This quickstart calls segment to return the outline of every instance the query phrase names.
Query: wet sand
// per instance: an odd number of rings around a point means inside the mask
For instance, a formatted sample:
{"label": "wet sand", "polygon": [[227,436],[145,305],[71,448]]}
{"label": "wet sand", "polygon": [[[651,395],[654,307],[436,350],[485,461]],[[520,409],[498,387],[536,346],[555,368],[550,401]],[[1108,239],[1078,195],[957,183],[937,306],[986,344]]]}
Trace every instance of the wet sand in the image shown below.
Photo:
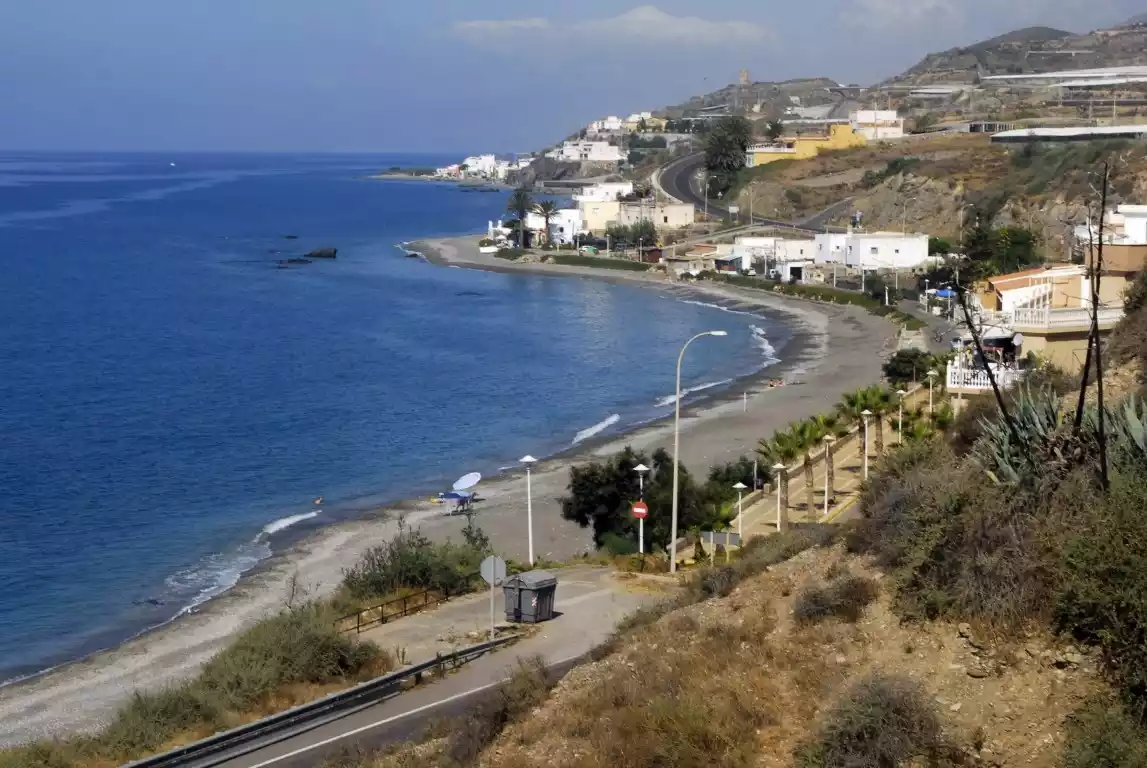
{"label": "wet sand", "polygon": [[[377,510],[362,519],[325,528],[272,559],[224,595],[203,605],[200,610],[111,650],[62,667],[29,681],[0,689],[0,745],[98,728],[134,689],[153,690],[190,677],[241,628],[283,606],[293,576],[312,596],[327,594],[338,584],[343,570],[366,549],[389,540],[397,530],[399,517],[435,539],[459,538],[465,519],[445,516],[441,506],[415,499]],[[842,392],[877,381],[895,330],[892,325],[857,308],[817,304],[724,285],[680,286],[650,275],[589,268],[509,262],[477,254],[477,237],[425,241],[405,246],[439,265],[635,283],[743,311],[765,308],[785,315],[794,337],[781,352],[782,362],[740,382],[722,396],[682,409],[681,460],[698,474],[712,465],[751,454],[758,440],[790,422],[832,408]],[[641,451],[673,446],[671,417],[624,436],[592,441],[542,463],[532,471],[535,553],[553,559],[564,559],[591,549],[591,533],[561,519],[559,500],[567,487],[569,466],[611,454],[630,444]],[[526,559],[524,475],[514,472],[481,483],[476,519],[502,555]],[[768,389],[766,379],[783,378],[787,386]],[[742,394],[749,392],[746,411]]]}

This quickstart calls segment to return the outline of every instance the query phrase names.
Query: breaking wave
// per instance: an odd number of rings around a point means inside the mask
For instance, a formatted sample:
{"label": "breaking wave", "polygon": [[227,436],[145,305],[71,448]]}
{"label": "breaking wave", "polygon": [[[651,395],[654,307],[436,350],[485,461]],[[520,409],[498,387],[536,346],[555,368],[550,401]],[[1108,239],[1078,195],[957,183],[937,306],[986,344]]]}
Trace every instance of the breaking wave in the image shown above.
{"label": "breaking wave", "polygon": [[573,440],[572,444],[576,445],[599,434],[620,421],[620,415],[614,414],[601,422],[589,428],[577,433]]}
{"label": "breaking wave", "polygon": [[[703,391],[732,383],[733,379],[723,379],[725,380],[707,383],[686,389],[682,391],[682,399],[691,394]],[[662,408],[674,405],[676,400],[676,395],[669,395],[658,399],[655,403],[655,407]]]}

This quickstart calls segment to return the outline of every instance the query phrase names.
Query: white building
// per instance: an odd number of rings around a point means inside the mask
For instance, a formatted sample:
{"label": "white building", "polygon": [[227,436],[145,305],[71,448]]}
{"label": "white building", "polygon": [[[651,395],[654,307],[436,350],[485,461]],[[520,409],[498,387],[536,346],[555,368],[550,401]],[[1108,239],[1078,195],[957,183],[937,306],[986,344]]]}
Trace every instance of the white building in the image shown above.
{"label": "white building", "polygon": [[[556,244],[573,244],[577,235],[585,233],[581,211],[575,207],[571,209],[560,209],[551,218],[549,224],[549,242]],[[540,233],[545,230],[545,218],[536,212],[531,212],[527,214],[526,226],[530,231]]]}
{"label": "white building", "polygon": [[559,148],[548,153],[549,156],[560,161],[570,162],[618,163],[625,159],[623,152],[619,147],[600,141],[567,141]]}
{"label": "white building", "polygon": [[619,132],[623,130],[623,122],[618,116],[610,116],[603,119],[592,121],[587,127],[587,133],[602,133]]}
{"label": "white building", "polygon": [[584,188],[577,194],[572,196],[574,200],[580,202],[601,202],[617,200],[621,197],[634,194],[634,183],[628,182],[608,182],[598,183]]}
{"label": "white building", "polygon": [[900,118],[895,110],[860,110],[850,113],[849,122],[854,132],[863,136],[868,140],[897,139],[904,137],[904,120]]}
{"label": "white building", "polygon": [[737,238],[732,247],[732,255],[739,260],[738,268],[743,271],[763,269],[775,270],[775,275],[787,281],[794,273],[799,281],[804,279],[804,267],[811,266],[814,261],[815,246],[814,241],[805,239],[790,239],[775,237],[742,236]]}
{"label": "white building", "polygon": [[[1108,211],[1104,219],[1104,242],[1108,244],[1129,245],[1147,245],[1147,205],[1119,205],[1112,211]],[[1074,235],[1077,243],[1085,247],[1092,241],[1098,241],[1098,221],[1093,221],[1075,227]]]}
{"label": "white building", "polygon": [[473,156],[465,158],[461,165],[465,167],[463,174],[471,176],[481,176],[489,178],[494,177],[498,163],[496,156],[492,154],[484,154],[486,155]]}
{"label": "white building", "polygon": [[815,237],[812,251],[816,263],[842,263],[855,269],[872,270],[912,269],[925,265],[929,260],[927,235],[883,232],[850,232],[845,234],[832,233],[820,234]]}
{"label": "white building", "polygon": [[456,179],[460,177],[462,173],[460,164],[455,164],[436,169],[435,174],[437,177]]}

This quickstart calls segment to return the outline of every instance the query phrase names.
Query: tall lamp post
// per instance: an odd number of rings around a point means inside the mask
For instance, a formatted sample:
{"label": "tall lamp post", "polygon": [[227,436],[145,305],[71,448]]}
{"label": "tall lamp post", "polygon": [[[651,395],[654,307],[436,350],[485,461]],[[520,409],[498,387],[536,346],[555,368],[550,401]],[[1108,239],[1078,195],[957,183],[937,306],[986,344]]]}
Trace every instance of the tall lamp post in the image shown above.
{"label": "tall lamp post", "polygon": [[872,415],[872,412],[866,409],[861,414],[864,420],[864,452],[863,475],[864,480],[867,480],[869,475],[869,419]]}
{"label": "tall lamp post", "polygon": [[[743,536],[743,508],[742,504],[743,496],[743,491],[748,487],[742,482],[738,481],[733,487],[738,492],[738,506],[737,531],[739,539]],[[740,546],[745,546],[742,539]]]}
{"label": "tall lamp post", "polygon": [[824,503],[824,517],[828,518],[830,507],[830,500],[835,490],[832,486],[832,467],[833,457],[831,451],[836,438],[832,435],[827,435],[824,437],[825,451],[825,480]]}
{"label": "tall lamp post", "polygon": [[899,389],[896,394],[899,396],[898,409],[898,445],[903,445],[903,411],[904,399],[907,393],[904,389]]}
{"label": "tall lamp post", "polygon": [[[643,464],[640,464],[633,469],[638,473],[639,479],[639,498],[642,502],[644,499],[643,492],[644,476],[646,472],[650,471],[648,467]],[[644,554],[644,518],[639,518],[639,554]]]}
{"label": "tall lamp post", "polygon": [[532,486],[531,467],[537,460],[530,455],[528,455],[519,460],[525,465],[527,474],[527,521],[528,543],[528,554],[530,566],[533,566],[535,561],[532,519]]}
{"label": "tall lamp post", "polygon": [[933,416],[934,410],[933,387],[935,377],[939,375],[937,371],[933,369],[928,371],[926,374],[929,382],[929,414]]}
{"label": "tall lamp post", "polygon": [[725,330],[715,330],[698,334],[687,341],[683,346],[679,355],[676,372],[676,387],[674,432],[673,470],[672,493],[671,522],[671,538],[669,548],[671,573],[675,573],[677,568],[676,557],[676,548],[678,524],[678,492],[679,470],[679,430],[681,395],[681,370],[685,353],[690,344],[699,339],[707,336],[722,337],[728,336]]}

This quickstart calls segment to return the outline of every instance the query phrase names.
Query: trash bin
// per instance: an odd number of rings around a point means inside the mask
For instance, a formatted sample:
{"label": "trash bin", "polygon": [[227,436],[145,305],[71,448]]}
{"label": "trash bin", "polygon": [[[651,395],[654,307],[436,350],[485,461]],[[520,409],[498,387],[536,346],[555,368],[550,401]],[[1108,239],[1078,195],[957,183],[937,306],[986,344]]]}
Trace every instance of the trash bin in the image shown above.
{"label": "trash bin", "polygon": [[547,621],[553,618],[557,580],[556,576],[548,572],[539,570],[522,573],[507,579],[504,583],[504,592],[506,616],[506,621],[531,624]]}

